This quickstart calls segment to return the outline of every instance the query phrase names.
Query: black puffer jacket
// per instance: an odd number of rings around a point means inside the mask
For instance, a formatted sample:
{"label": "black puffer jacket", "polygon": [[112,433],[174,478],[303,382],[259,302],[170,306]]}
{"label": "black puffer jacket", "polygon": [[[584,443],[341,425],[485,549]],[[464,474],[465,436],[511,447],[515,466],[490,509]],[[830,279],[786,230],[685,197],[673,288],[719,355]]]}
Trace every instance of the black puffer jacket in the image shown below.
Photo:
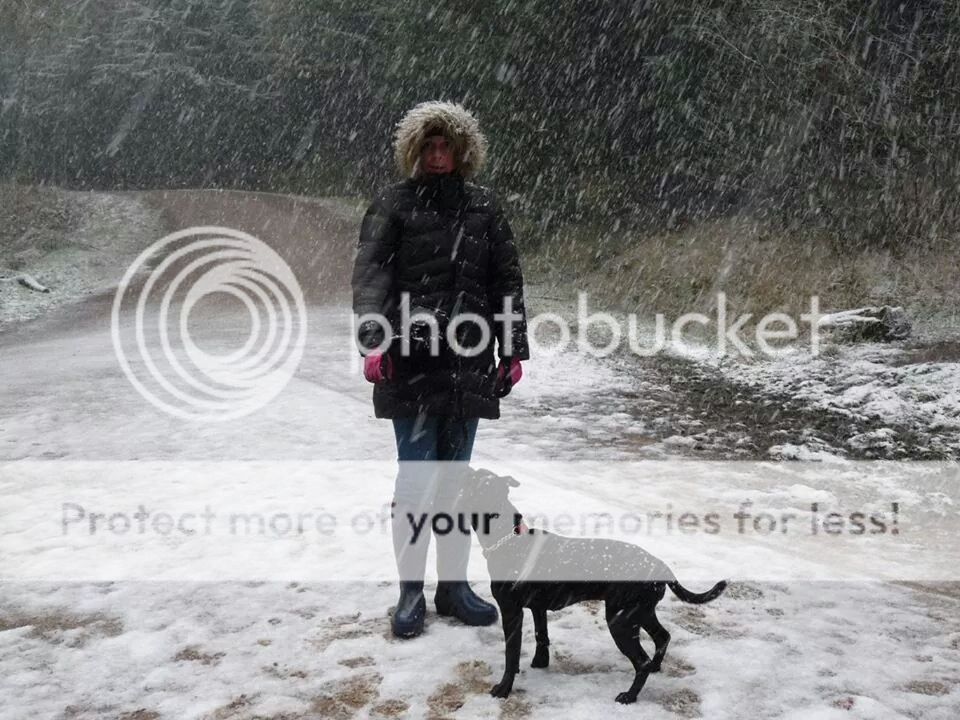
{"label": "black puffer jacket", "polygon": [[[378,195],[363,218],[352,281],[355,314],[381,313],[390,321],[395,339],[401,336],[401,294],[409,293],[410,309],[427,308],[450,318],[469,312],[483,317],[493,336],[480,353],[470,357],[456,353],[442,341],[439,357],[404,357],[400,340],[394,339],[388,351],[395,367],[393,379],[373,387],[374,413],[379,418],[410,417],[420,414],[472,418],[499,418],[499,401],[494,392],[498,356],[504,357],[502,322],[494,321],[493,314],[503,312],[505,297],[512,298],[512,310],[523,318],[512,325],[512,358],[529,359],[523,291],[523,279],[510,226],[491,191],[465,180],[458,172],[440,175],[422,175],[391,186]],[[478,324],[467,321],[458,327],[457,337],[464,347],[482,345]]]}

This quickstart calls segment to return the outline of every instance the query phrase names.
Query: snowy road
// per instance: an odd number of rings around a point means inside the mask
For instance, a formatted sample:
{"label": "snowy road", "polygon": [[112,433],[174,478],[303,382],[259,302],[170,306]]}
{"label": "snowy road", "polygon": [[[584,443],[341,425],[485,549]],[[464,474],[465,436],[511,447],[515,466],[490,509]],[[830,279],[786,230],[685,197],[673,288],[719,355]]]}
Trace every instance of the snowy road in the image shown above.
{"label": "snowy road", "polygon": [[[548,670],[531,670],[533,623],[525,625],[524,670],[509,701],[495,701],[485,693],[502,671],[502,636],[499,628],[466,628],[431,614],[424,637],[408,643],[390,638],[387,609],[396,600],[386,537],[370,538],[371,556],[384,559],[363,582],[348,573],[296,575],[314,555],[320,569],[337,557],[366,557],[346,539],[272,543],[275,563],[257,562],[256,546],[228,540],[209,555],[165,536],[114,546],[98,582],[88,581],[92,544],[58,532],[61,504],[85,496],[128,506],[140,497],[264,502],[265,489],[230,476],[230,463],[336,463],[348,473],[339,486],[312,489],[338,508],[381,506],[391,493],[391,474],[371,471],[395,452],[390,424],[375,419],[350,340],[349,309],[342,295],[317,296],[310,290],[307,349],[296,376],[273,402],[247,418],[216,424],[189,423],[164,414],[143,399],[122,374],[111,343],[108,294],[0,334],[0,577],[0,718],[341,718],[392,717],[523,718],[621,716],[732,718],[956,718],[960,712],[960,599],[956,585],[909,587],[891,582],[839,580],[836,557],[816,557],[819,546],[849,557],[850,545],[817,546],[812,541],[655,534],[648,545],[700,590],[713,570],[736,581],[724,597],[702,608],[665,600],[659,617],[674,636],[662,674],[650,678],[636,707],[617,707],[612,698],[629,684],[628,663],[613,646],[599,606],[587,604],[551,614],[553,662]],[[626,375],[623,366],[569,354],[532,358],[500,421],[480,422],[474,465],[551,470],[522,475],[517,504],[540,511],[581,510],[638,511],[646,505],[705,509],[749,499],[780,510],[817,500],[850,508],[901,499],[924,518],[957,516],[949,487],[928,488],[904,474],[878,472],[856,487],[830,481],[863,468],[832,466],[800,485],[790,476],[751,485],[749,472],[719,474],[710,487],[699,476],[642,487],[628,473],[605,475],[602,483],[584,475],[582,462],[654,462],[683,467],[689,446],[636,417],[636,397],[670,395],[659,376]],[[920,579],[953,580],[931,540],[906,536],[902,541],[885,536],[878,552],[906,569],[915,550]],[[106,469],[128,462],[189,472],[199,461],[213,465],[194,485],[167,495],[166,477],[132,472],[110,493],[109,471],[94,478],[77,469],[86,461]],[[214,349],[227,348],[244,329],[242,313],[209,306],[201,342]],[[247,199],[255,207],[243,228],[268,240],[281,218],[272,200]],[[180,551],[187,560],[151,581],[133,572],[138,562],[159,567]],[[269,487],[277,497],[314,498],[299,485]],[[331,255],[342,259],[346,236],[330,235]],[[475,552],[470,573],[483,576],[482,558]],[[130,214],[140,207],[136,196],[123,196]],[[530,307],[541,301],[532,287]]]}

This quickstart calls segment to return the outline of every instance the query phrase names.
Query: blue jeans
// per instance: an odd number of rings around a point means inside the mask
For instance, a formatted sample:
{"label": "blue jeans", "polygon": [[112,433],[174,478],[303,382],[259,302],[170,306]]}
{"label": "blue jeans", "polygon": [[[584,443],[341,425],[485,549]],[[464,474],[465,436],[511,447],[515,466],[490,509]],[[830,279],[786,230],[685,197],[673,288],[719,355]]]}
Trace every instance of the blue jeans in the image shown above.
{"label": "blue jeans", "polygon": [[393,538],[400,580],[422,581],[431,526],[437,537],[437,571],[441,580],[465,580],[471,540],[469,534],[454,528],[449,532],[440,533],[430,522],[422,523],[424,515],[447,513],[454,518],[458,488],[443,481],[442,467],[448,462],[466,462],[470,459],[479,420],[475,418],[458,420],[439,416],[419,416],[415,418],[393,418],[399,468],[395,484]]}
{"label": "blue jeans", "polygon": [[430,416],[418,416],[414,418],[396,418],[392,419],[397,445],[398,461],[469,461],[471,456],[479,420],[477,418],[458,420],[446,417]]}

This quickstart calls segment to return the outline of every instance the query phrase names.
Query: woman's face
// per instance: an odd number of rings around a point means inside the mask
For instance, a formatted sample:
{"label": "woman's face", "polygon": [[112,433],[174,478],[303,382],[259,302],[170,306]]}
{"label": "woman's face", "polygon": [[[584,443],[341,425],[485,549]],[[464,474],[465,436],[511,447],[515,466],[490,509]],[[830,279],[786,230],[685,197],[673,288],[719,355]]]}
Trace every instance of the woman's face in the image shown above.
{"label": "woman's face", "polygon": [[426,139],[421,151],[420,163],[425,173],[434,174],[452,172],[455,168],[454,154],[451,145],[443,135],[433,135]]}

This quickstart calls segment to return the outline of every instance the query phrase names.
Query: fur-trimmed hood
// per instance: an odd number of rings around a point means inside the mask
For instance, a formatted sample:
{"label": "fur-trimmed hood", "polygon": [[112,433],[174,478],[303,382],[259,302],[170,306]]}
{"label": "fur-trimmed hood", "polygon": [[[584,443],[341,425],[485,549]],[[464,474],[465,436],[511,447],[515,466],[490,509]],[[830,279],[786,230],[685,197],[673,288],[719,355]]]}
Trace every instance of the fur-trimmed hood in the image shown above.
{"label": "fur-trimmed hood", "polygon": [[487,153],[487,141],[480,129],[477,119],[460,104],[438,101],[431,101],[418,104],[404,115],[397,124],[394,139],[394,153],[397,166],[402,175],[409,178],[415,177],[420,173],[419,160],[422,145],[429,132],[439,128],[453,145],[458,172],[465,178],[469,178],[479,172],[485,164]]}

